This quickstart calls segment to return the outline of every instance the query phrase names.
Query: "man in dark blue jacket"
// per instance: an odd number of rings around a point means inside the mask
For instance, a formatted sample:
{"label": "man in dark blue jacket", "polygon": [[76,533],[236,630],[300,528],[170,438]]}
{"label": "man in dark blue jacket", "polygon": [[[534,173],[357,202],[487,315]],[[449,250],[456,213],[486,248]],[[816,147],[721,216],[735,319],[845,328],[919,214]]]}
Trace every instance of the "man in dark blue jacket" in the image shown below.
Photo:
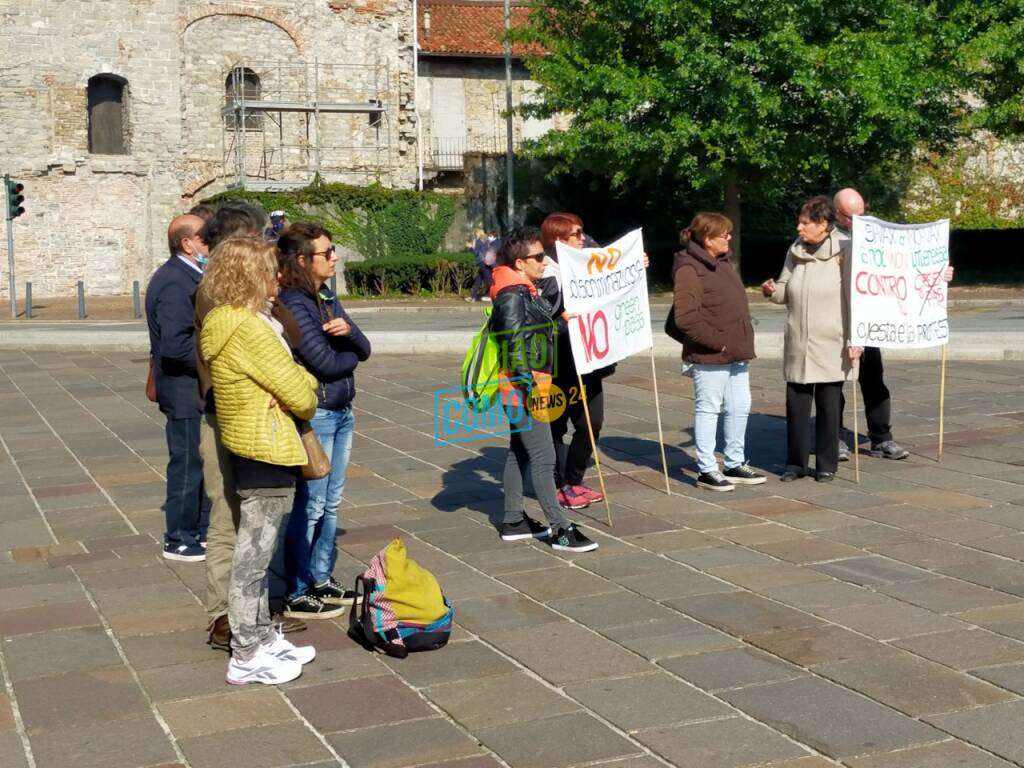
{"label": "man in dark blue jacket", "polygon": [[208,503],[203,487],[203,474],[199,451],[199,434],[202,411],[198,391],[192,297],[202,276],[202,268],[207,259],[206,246],[199,233],[204,223],[201,217],[186,214],[172,219],[168,229],[169,258],[154,274],[146,290],[146,311],[158,404],[167,421],[165,430],[169,454],[165,508],[166,528],[163,555],[166,559],[193,562],[205,560],[204,540],[208,516]]}

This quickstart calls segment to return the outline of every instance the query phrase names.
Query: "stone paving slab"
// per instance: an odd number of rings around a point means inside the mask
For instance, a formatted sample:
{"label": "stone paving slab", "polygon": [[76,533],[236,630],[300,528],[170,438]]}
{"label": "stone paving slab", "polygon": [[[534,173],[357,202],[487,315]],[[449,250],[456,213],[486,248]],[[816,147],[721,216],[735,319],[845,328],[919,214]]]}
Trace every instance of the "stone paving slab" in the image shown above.
{"label": "stone paving slab", "polygon": [[494,438],[458,445],[434,444],[433,389],[450,385],[459,360],[376,357],[360,367],[353,459],[341,515],[337,577],[347,583],[388,540],[401,535],[412,556],[435,573],[457,610],[452,642],[443,650],[396,661],[368,654],[345,637],[345,618],[312,624],[296,642],[316,645],[318,656],[298,680],[278,688],[232,688],[223,681],[227,656],[205,646],[205,575],[201,565],[168,563],[159,558],[165,454],[162,417],[143,396],[144,359],[128,353],[0,352],[0,754],[3,768],[205,766],[455,768],[582,765],[618,768],[753,766],[760,768],[989,768],[1024,761],[1018,727],[1024,682],[1024,441],[1024,362],[949,365],[945,461],[936,465],[933,367],[912,362],[887,365],[897,436],[914,453],[903,463],[862,458],[860,486],[844,464],[834,485],[778,482],[784,436],[781,378],[775,363],[758,361],[752,380],[755,409],[746,443],[750,460],[770,473],[766,485],[716,496],[692,485],[692,383],[659,362],[672,495],[664,495],[648,367],[629,360],[606,382],[607,422],[601,443],[615,525],[606,527],[602,505],[575,515],[602,548],[582,557],[554,553],[542,542],[504,543],[497,536],[505,442]]}

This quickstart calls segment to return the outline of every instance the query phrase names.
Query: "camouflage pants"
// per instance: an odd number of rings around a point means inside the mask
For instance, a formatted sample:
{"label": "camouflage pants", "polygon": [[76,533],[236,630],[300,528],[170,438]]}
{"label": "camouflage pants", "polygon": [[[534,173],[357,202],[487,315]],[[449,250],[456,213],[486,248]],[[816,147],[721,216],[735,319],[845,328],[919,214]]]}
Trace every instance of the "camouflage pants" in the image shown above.
{"label": "camouflage pants", "polygon": [[239,489],[238,493],[241,498],[240,523],[233,556],[231,578],[228,593],[228,614],[232,637],[231,642],[233,655],[244,661],[252,657],[263,643],[269,642],[272,630],[269,602],[269,582],[268,567],[278,543],[283,524],[293,505],[294,488],[264,488],[260,489]]}

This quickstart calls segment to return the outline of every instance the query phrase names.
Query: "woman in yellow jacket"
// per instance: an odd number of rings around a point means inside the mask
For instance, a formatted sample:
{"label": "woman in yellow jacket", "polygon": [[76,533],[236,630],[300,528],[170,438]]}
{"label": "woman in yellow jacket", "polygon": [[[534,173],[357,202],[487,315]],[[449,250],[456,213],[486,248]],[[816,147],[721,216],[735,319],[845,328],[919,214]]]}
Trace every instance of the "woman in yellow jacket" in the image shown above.
{"label": "woman in yellow jacket", "polygon": [[232,237],[215,248],[203,277],[204,289],[216,306],[204,319],[200,340],[203,355],[210,363],[215,403],[223,445],[230,452],[241,503],[239,527],[228,594],[228,615],[231,631],[232,654],[226,681],[233,684],[259,683],[276,684],[295,679],[316,653],[311,646],[297,648],[272,629],[268,599],[268,565],[278,542],[280,527],[292,504],[296,481],[307,458],[294,419],[309,419],[316,409],[316,379],[294,362],[280,324],[269,313],[278,291],[277,251],[271,243]]}

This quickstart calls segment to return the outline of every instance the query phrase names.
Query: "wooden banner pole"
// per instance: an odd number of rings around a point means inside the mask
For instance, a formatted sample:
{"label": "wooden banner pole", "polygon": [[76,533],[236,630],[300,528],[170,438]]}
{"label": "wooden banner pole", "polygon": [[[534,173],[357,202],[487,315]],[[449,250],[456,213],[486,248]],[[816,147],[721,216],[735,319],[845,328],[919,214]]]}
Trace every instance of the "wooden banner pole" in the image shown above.
{"label": "wooden banner pole", "polygon": [[593,430],[589,408],[588,401],[581,374],[577,373],[579,390],[583,404],[587,426],[597,473],[601,490],[606,508],[607,519],[607,523],[610,529],[612,526],[612,521],[610,508],[610,504],[601,468],[599,454]]}
{"label": "wooden banner pole", "polygon": [[855,378],[852,384],[853,394],[852,402],[853,406],[854,427],[852,440],[854,453],[855,482],[860,484],[859,447],[858,399],[857,393],[858,389],[858,382]]}
{"label": "wooden banner pole", "polygon": [[947,345],[943,345],[941,353],[940,387],[939,394],[939,420],[938,443],[937,462],[941,462],[943,453],[944,431],[944,402],[945,382]]}
{"label": "wooden banner pole", "polygon": [[651,357],[653,389],[655,401],[659,440],[659,444],[665,481],[665,489],[667,495],[671,495],[669,476],[663,434],[662,422],[660,410],[660,405],[654,350],[653,345],[650,350]]}

